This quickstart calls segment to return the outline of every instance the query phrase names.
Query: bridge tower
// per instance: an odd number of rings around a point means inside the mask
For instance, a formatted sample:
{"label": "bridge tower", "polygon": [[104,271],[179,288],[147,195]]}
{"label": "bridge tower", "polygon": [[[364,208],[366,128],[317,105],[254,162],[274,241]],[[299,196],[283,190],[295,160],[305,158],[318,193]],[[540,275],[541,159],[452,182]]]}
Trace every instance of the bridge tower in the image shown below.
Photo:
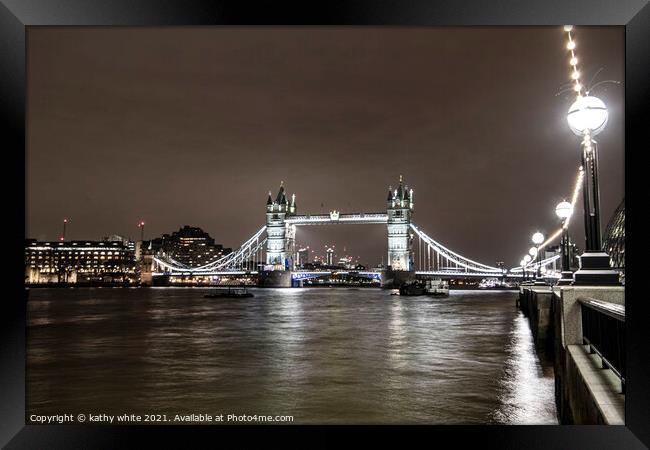
{"label": "bridge tower", "polygon": [[414,191],[403,184],[403,179],[400,175],[399,186],[395,189],[389,188],[387,200],[387,218],[388,240],[388,267],[393,271],[405,271],[410,272],[415,270],[413,265],[412,250],[412,239],[410,235],[410,226],[412,213],[414,212]]}
{"label": "bridge tower", "polygon": [[295,227],[285,223],[285,217],[295,215],[296,211],[295,194],[292,197],[291,202],[288,201],[283,183],[282,182],[278,193],[275,200],[272,199],[272,195],[270,191],[268,196],[266,208],[267,244],[266,249],[266,264],[274,266],[274,270],[285,270],[290,268],[290,257],[295,235]]}

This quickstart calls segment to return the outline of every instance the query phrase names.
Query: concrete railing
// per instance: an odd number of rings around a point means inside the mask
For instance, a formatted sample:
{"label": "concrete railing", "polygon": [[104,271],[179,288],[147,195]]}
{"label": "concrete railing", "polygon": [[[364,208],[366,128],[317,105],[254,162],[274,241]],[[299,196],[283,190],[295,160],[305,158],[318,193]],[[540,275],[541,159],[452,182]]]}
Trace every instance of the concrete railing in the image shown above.
{"label": "concrete railing", "polygon": [[554,366],[556,403],[560,422],[571,424],[624,424],[624,411],[625,397],[623,392],[625,379],[624,316],[625,291],[623,286],[596,287],[592,286],[543,286],[528,285],[521,288],[517,303],[529,321],[537,349],[552,357]]}
{"label": "concrete railing", "polygon": [[591,298],[580,298],[583,342],[588,346],[591,354],[595,353],[602,359],[601,368],[610,368],[621,380],[621,391],[625,392],[626,363],[625,358],[626,353],[625,336],[625,306],[601,301]]}

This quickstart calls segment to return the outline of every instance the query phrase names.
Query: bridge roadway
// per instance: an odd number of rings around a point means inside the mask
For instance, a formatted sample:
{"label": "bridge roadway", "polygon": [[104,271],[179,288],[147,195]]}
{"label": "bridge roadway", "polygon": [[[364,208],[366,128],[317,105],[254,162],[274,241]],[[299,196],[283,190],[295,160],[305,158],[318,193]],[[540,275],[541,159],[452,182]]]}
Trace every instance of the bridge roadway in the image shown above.
{"label": "bridge roadway", "polygon": [[305,225],[318,225],[342,223],[349,224],[386,224],[388,220],[388,215],[385,213],[343,213],[331,214],[305,215],[290,216],[285,219],[285,223],[298,226]]}

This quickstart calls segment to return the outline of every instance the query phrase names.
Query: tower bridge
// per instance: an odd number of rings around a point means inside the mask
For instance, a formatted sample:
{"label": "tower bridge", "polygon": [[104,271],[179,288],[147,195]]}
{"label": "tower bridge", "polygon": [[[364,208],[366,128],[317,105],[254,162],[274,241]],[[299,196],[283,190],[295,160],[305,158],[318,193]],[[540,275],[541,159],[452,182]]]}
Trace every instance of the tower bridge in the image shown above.
{"label": "tower bridge", "polygon": [[[426,234],[412,221],[415,210],[414,190],[404,183],[401,175],[396,188],[389,187],[386,199],[386,212],[375,212],[341,213],[335,209],[328,214],[298,214],[295,194],[288,198],[283,182],[275,198],[270,191],[266,203],[266,223],[239,247],[231,253],[199,267],[188,267],[163,254],[153,256],[152,269],[154,276],[167,275],[190,276],[213,276],[256,275],[260,285],[287,287],[294,285],[295,281],[318,277],[340,271],[335,270],[303,271],[297,269],[295,239],[297,228],[303,226],[338,224],[385,224],[387,228],[387,267],[379,271],[355,271],[355,275],[381,280],[382,286],[395,286],[416,277],[522,277],[523,268],[514,268],[509,271],[472,260],[446,247]],[[541,261],[541,265],[546,266],[555,262],[559,256]]]}

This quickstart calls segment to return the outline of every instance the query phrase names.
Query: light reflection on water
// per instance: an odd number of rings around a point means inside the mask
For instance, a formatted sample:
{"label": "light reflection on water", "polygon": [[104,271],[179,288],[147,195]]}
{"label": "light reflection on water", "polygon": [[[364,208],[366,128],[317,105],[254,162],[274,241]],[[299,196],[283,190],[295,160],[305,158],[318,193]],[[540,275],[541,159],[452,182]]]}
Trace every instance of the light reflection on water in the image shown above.
{"label": "light reflection on water", "polygon": [[552,367],[543,367],[534,351],[533,337],[526,318],[520,313],[515,320],[513,329],[510,334],[510,339],[507,349],[509,357],[506,363],[506,375],[502,380],[501,408],[495,412],[495,420],[505,422],[512,422],[520,424],[536,424],[536,417],[547,417],[556,415],[555,404],[547,402],[547,398],[553,398],[555,390]]}
{"label": "light reflection on water", "polygon": [[389,291],[370,289],[254,289],[255,299],[204,299],[202,289],[171,288],[167,289],[31,289],[28,310],[27,410],[40,414],[72,412],[180,414],[184,413],[293,415],[297,423],[556,423],[552,370],[535,355],[528,324],[514,306],[516,292],[453,291],[449,298],[391,296]]}

